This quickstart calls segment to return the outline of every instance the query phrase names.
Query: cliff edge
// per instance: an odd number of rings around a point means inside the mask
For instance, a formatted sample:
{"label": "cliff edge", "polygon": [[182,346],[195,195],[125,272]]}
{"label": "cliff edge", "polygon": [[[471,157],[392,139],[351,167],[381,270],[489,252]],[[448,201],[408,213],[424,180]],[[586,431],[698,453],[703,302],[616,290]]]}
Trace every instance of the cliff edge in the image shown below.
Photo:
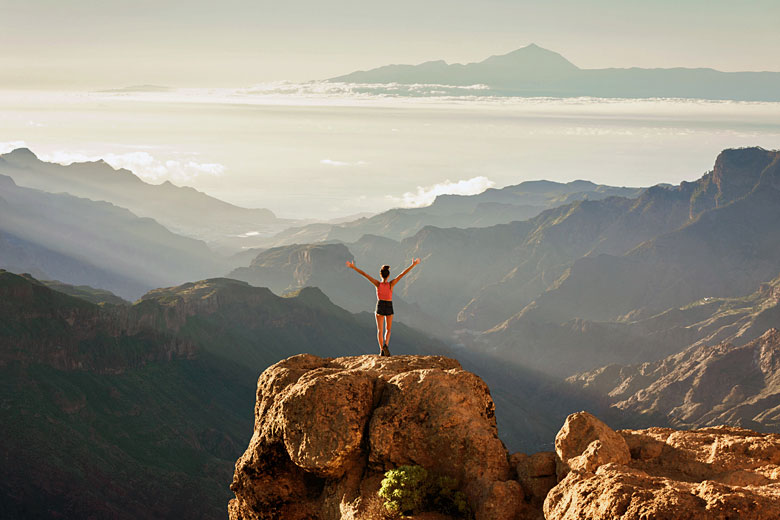
{"label": "cliff edge", "polygon": [[457,479],[478,519],[515,519],[523,506],[522,486],[514,479],[505,447],[498,437],[493,402],[486,384],[477,376],[462,369],[456,360],[435,356],[366,356],[325,359],[306,354],[289,358],[267,369],[258,379],[254,434],[246,451],[238,461],[231,489],[237,496],[229,503],[230,520],[286,519],[369,519],[384,472],[405,465],[420,465],[432,472]]}
{"label": "cliff edge", "polygon": [[[456,360],[434,356],[421,356],[320,358],[306,353],[284,360],[266,370],[258,379],[254,434],[246,451],[237,462],[231,489],[236,495],[228,507],[231,520],[345,520],[398,518],[384,513],[377,494],[385,472],[403,465],[420,465],[431,473],[455,478],[468,501],[475,520],[676,519],[718,518],[759,520],[780,518],[780,435],[723,426],[686,431],[663,428],[616,431],[586,411],[570,415],[556,437],[554,452],[508,454],[497,434],[494,407],[488,388],[479,377],[462,369]],[[452,518],[438,513],[424,513],[413,518],[440,519]]]}

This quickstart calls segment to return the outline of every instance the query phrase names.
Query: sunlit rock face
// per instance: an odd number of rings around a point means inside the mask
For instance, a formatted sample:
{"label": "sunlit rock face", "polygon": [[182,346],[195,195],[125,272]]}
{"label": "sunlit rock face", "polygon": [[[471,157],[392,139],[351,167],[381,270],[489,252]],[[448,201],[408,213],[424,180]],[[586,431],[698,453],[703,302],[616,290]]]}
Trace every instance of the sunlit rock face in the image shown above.
{"label": "sunlit rock face", "polygon": [[[477,520],[661,519],[746,518],[761,520],[780,517],[780,435],[759,433],[738,427],[720,426],[688,431],[663,428],[616,431],[587,411],[569,415],[555,439],[555,452],[509,455],[497,436],[493,402],[485,383],[451,359],[437,356],[358,357],[324,358],[303,354],[284,360],[266,370],[258,379],[254,434],[245,453],[237,462],[231,490],[237,495],[228,505],[231,520],[381,518],[376,495],[384,472],[402,465],[420,465],[436,473],[457,478]],[[419,518],[450,518],[439,514]]]}
{"label": "sunlit rock face", "polygon": [[329,359],[300,354],[270,367],[259,377],[255,415],[255,430],[246,453],[238,460],[231,488],[237,496],[229,505],[230,519],[320,519],[363,518],[375,497],[384,472],[402,465],[420,465],[436,473],[457,478],[478,520],[518,518],[524,506],[522,487],[515,479],[504,444],[498,439],[493,404],[488,388],[478,376],[461,369],[457,361],[442,357],[418,356],[365,356]]}
{"label": "sunlit rock face", "polygon": [[562,479],[548,494],[544,503],[544,516],[547,520],[618,519],[685,519],[724,518],[775,519],[780,515],[780,435],[759,433],[735,427],[718,427],[687,431],[660,428],[614,431],[590,414],[580,412],[569,417],[556,438],[556,449],[559,466],[569,471],[559,472]]}

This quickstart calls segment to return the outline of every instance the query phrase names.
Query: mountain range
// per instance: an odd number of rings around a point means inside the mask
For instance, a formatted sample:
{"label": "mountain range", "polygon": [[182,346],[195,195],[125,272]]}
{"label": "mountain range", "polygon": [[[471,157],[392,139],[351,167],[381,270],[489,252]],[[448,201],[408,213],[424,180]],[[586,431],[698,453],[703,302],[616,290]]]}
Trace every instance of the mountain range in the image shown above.
{"label": "mountain range", "polygon": [[221,261],[203,242],[175,234],[152,219],[138,217],[129,211],[107,202],[89,200],[64,193],[56,194],[18,186],[10,177],[0,174],[0,267],[17,272],[30,272],[41,278],[61,280],[71,284],[96,286],[113,292],[128,299],[134,299],[152,288],[217,274],[223,269]]}
{"label": "mountain range", "polygon": [[764,101],[780,101],[780,72],[723,72],[708,68],[656,68],[652,69],[628,68],[581,69],[559,54],[536,45],[532,44],[506,54],[493,56],[479,62],[464,64],[449,64],[441,60],[427,62],[417,65],[388,65],[366,71],[359,71],[328,79],[334,82],[380,84],[429,84],[463,86],[487,86],[488,88],[474,88],[473,94],[484,95],[547,97],[672,98],[691,98],[721,100]]}
{"label": "mountain range", "polygon": [[[546,181],[531,181],[470,196],[442,195],[426,208],[393,209],[374,216],[331,223],[326,222],[289,228],[274,235],[278,230],[300,222],[277,219],[269,211],[241,209],[186,187],[147,184],[127,170],[116,170],[102,161],[64,165],[40,161],[30,150],[21,148],[0,157],[5,220],[0,221],[0,266],[17,273],[29,272],[40,279],[56,279],[71,285],[86,285],[111,291],[131,301],[152,288],[225,273],[252,262],[263,248],[245,249],[229,258],[225,256],[240,246],[276,246],[325,241],[350,241],[372,261],[388,252],[394,259],[395,240],[412,236],[425,226],[435,225],[469,227],[488,226],[532,217],[545,209],[564,205],[575,200],[596,200],[615,195],[636,197],[642,188],[619,188],[578,181],[563,184]],[[333,296],[347,309],[358,310],[352,301],[363,301],[355,291],[348,297]],[[390,238],[381,251],[370,250],[371,236]],[[266,231],[241,238],[239,234],[262,227]],[[254,275],[253,283],[263,283]]]}
{"label": "mountain range", "polygon": [[[596,367],[610,357],[633,356],[636,352],[627,345],[648,345],[646,336],[635,343],[620,335],[634,322],[638,332],[656,316],[679,316],[678,309],[703,300],[747,297],[780,274],[779,228],[780,194],[780,152],[754,148],[724,151],[720,154],[712,171],[694,183],[684,183],[674,188],[651,187],[607,229],[621,233],[594,233],[586,254],[572,262],[552,284],[510,318],[480,335],[477,343],[494,353],[562,375]],[[604,348],[600,356],[585,347],[581,356],[560,357],[565,353],[579,352],[584,336],[589,336],[586,344]],[[752,329],[748,341],[777,323],[771,319]],[[707,329],[702,329],[699,336],[692,335],[685,338],[692,343],[708,336]],[[557,330],[569,338],[565,341],[551,330]],[[600,220],[589,222],[592,230]],[[625,362],[640,361],[635,358],[624,358]],[[716,308],[704,307],[716,315]]]}
{"label": "mountain range", "polygon": [[[778,245],[778,152],[754,148],[724,150],[716,159],[713,169],[695,182],[684,182],[677,186],[661,185],[641,191],[636,198],[611,196],[595,200],[578,200],[543,211],[531,219],[480,228],[443,228],[427,226],[398,242],[386,236],[365,235],[357,241],[338,244],[316,243],[322,252],[329,247],[335,256],[302,253],[315,245],[282,246],[260,253],[250,266],[233,271],[231,275],[258,285],[273,286],[281,275],[279,290],[295,288],[295,273],[325,288],[339,304],[354,310],[371,308],[371,292],[357,276],[338,272],[344,259],[353,259],[370,272],[387,262],[397,271],[417,256],[424,262],[396,286],[396,295],[429,316],[413,324],[431,334],[456,340],[470,349],[561,377],[619,360],[627,363],[659,359],[703,339],[722,341],[724,335],[703,326],[694,330],[690,312],[676,309],[701,308],[696,302],[748,297],[780,273]],[[765,314],[743,339],[749,341],[775,323]],[[717,321],[722,312],[707,304],[711,315],[697,319]],[[686,316],[675,322],[669,316]],[[732,309],[727,320],[738,316]],[[318,272],[330,274],[316,278]]]}
{"label": "mountain range", "polygon": [[458,195],[446,194],[437,196],[432,204],[418,208],[396,208],[368,217],[364,217],[337,224],[316,223],[303,226],[293,226],[271,237],[258,241],[261,246],[269,247],[334,240],[344,242],[356,242],[366,235],[377,235],[399,241],[412,236],[425,226],[466,228],[485,227],[532,218],[547,209],[565,205],[578,200],[598,200],[612,196],[634,198],[640,195],[644,188],[615,187],[579,180],[566,183],[538,180],[497,188],[490,188],[481,193],[473,195]]}
{"label": "mountain range", "polygon": [[127,169],[115,169],[102,160],[64,165],[42,161],[28,148],[20,148],[0,156],[0,174],[11,177],[20,186],[56,193],[65,193],[96,201],[106,201],[129,210],[138,216],[153,219],[175,233],[205,241],[217,249],[223,248],[234,252],[242,247],[239,235],[252,232],[262,236],[272,235],[298,222],[293,220],[277,218],[269,209],[247,209],[230,204],[186,186],[177,186],[168,181],[158,185],[147,183]]}
{"label": "mountain range", "polygon": [[[0,486],[0,507],[14,518],[107,516],[118,518],[185,516],[195,518],[223,517],[231,466],[251,432],[251,405],[257,373],[277,361],[303,351],[320,356],[348,356],[375,352],[374,288],[344,265],[351,259],[370,274],[387,262],[393,276],[418,256],[423,260],[395,289],[398,316],[391,345],[393,353],[440,354],[454,357],[490,384],[503,441],[514,449],[543,449],[568,413],[587,408],[625,427],[665,424],[692,427],[725,422],[778,432],[775,357],[780,315],[780,152],[755,147],[721,151],[711,170],[696,181],[641,189],[597,186],[585,181],[563,184],[534,181],[470,196],[442,196],[431,206],[330,225],[323,236],[302,228],[289,235],[316,240],[246,251],[226,262],[201,241],[175,234],[156,221],[107,202],[19,186],[11,177],[0,175],[0,263],[26,275],[0,271],[0,455],[11,470]],[[484,215],[516,216],[525,210],[531,217],[479,227]],[[429,222],[458,214],[469,227],[437,227]],[[507,210],[490,214],[491,203]],[[159,479],[176,483],[161,489]]]}

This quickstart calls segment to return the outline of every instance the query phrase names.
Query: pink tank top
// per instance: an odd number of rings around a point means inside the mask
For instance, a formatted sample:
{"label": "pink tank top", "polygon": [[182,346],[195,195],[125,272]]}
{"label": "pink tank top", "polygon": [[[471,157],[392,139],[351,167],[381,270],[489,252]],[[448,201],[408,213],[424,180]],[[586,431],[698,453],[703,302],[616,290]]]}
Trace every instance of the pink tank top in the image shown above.
{"label": "pink tank top", "polygon": [[390,282],[380,282],[377,288],[377,296],[379,300],[392,301],[392,288]]}

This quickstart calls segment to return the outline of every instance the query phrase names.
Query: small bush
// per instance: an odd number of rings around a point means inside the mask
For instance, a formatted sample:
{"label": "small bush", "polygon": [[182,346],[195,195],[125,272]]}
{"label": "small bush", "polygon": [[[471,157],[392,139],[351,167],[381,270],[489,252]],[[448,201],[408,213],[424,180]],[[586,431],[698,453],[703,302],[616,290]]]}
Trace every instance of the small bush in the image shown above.
{"label": "small bush", "polygon": [[406,465],[394,470],[387,471],[383,480],[378,494],[385,500],[385,508],[390,512],[403,514],[420,511],[429,492],[428,472],[420,466],[410,466]]}
{"label": "small bush", "polygon": [[384,501],[384,506],[388,512],[395,514],[411,514],[426,511],[434,511],[464,518],[471,518],[471,512],[468,503],[464,494],[457,490],[458,481],[451,477],[431,475],[424,467],[407,465],[386,472],[378,494]]}

